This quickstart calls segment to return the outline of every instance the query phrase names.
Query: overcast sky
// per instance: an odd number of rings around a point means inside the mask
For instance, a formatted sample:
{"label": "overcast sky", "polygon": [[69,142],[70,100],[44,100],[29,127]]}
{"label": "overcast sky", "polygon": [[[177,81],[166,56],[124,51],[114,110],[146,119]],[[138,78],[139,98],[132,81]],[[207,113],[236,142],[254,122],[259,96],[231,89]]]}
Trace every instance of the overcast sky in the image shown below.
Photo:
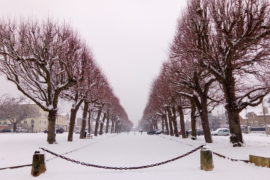
{"label": "overcast sky", "polygon": [[[0,16],[6,18],[25,18],[45,19],[49,17],[59,22],[68,22],[80,35],[87,43],[91,49],[98,64],[103,71],[128,114],[130,119],[136,123],[141,117],[148,98],[150,86],[153,80],[158,74],[162,63],[167,57],[169,45],[172,40],[176,27],[177,19],[180,15],[182,10],[186,5],[186,0],[0,0]],[[0,94],[9,93],[12,95],[18,94],[15,87],[2,78],[0,80]]]}

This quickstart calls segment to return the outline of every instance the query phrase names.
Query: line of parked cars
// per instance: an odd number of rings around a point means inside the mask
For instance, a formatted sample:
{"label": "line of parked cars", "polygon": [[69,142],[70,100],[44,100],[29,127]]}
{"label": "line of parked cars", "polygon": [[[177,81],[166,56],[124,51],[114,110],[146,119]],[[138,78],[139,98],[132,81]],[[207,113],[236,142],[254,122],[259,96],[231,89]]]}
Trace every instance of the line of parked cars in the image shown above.
{"label": "line of parked cars", "polygon": [[[58,128],[54,131],[58,134],[61,134],[65,132],[66,131],[62,128]],[[48,133],[48,130],[44,130],[44,133]]]}
{"label": "line of parked cars", "polygon": [[1,133],[5,133],[12,132],[12,130],[10,129],[3,129],[1,130],[0,131]]}
{"label": "line of parked cars", "polygon": [[[216,129],[217,130],[211,132],[211,135],[214,136],[229,136],[230,134],[230,132],[228,128],[220,128]],[[164,132],[161,130],[151,130],[153,131],[148,131],[147,134],[150,135],[154,135],[161,134]],[[199,129],[195,130],[197,131],[197,136],[199,136],[204,135],[204,134],[203,130]],[[187,135],[190,135],[191,134],[191,130],[187,130],[189,131],[186,131]],[[183,133],[179,132],[180,135]]]}

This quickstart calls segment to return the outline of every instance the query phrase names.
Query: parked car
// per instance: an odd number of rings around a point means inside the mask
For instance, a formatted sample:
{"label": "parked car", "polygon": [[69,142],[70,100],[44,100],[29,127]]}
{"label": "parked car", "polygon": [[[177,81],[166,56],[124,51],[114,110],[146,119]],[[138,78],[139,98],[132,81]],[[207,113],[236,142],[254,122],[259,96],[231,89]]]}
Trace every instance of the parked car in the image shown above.
{"label": "parked car", "polygon": [[147,134],[150,135],[158,135],[163,133],[163,131],[161,130],[151,130],[153,131],[148,131]]}
{"label": "parked car", "polygon": [[64,129],[62,128],[58,128],[57,130],[56,128],[56,133],[60,133],[60,134],[64,132]]}
{"label": "parked car", "polygon": [[11,132],[13,131],[10,129],[2,129],[0,132],[4,133]]}
{"label": "parked car", "polygon": [[154,135],[155,133],[154,129],[153,131],[148,131],[147,134],[150,135]]}
{"label": "parked car", "polygon": [[216,129],[216,130],[211,132],[211,135],[216,136],[229,136],[230,134],[230,132],[228,128],[220,128]]}
{"label": "parked car", "polygon": [[164,132],[161,130],[157,130],[156,129],[155,134],[159,135],[157,134],[162,134]]}
{"label": "parked car", "polygon": [[[196,135],[199,136],[204,135],[203,130],[199,129],[196,130]],[[188,130],[186,133],[188,134],[186,135],[191,135],[192,134],[192,130]]]}

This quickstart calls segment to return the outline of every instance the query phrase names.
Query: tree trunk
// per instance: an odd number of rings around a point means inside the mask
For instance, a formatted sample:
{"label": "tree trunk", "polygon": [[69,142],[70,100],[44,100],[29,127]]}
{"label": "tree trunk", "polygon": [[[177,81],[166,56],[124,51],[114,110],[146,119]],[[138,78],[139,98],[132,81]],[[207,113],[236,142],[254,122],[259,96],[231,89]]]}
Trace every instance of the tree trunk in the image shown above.
{"label": "tree trunk", "polygon": [[88,133],[91,134],[91,111],[89,108],[88,115]]}
{"label": "tree trunk", "polygon": [[222,83],[224,91],[224,93],[226,101],[226,105],[225,107],[227,111],[228,115],[229,124],[230,134],[231,132],[230,140],[234,147],[237,146],[242,146],[243,142],[243,140],[240,122],[239,115],[239,111],[237,107],[235,89],[235,80],[233,76],[232,71],[230,66],[232,66],[230,63],[229,66],[228,66],[225,74],[226,78],[226,81]]}
{"label": "tree trunk", "polygon": [[89,102],[85,101],[84,102],[84,106],[82,118],[82,122],[80,135],[80,139],[82,139],[86,137],[86,130],[85,132],[86,124],[86,120],[89,106]]}
{"label": "tree trunk", "polygon": [[103,133],[103,129],[105,121],[107,114],[105,113],[104,112],[102,121],[100,125],[99,135],[102,135]]}
{"label": "tree trunk", "polygon": [[13,132],[16,132],[17,130],[17,122],[14,122],[13,125]]}
{"label": "tree trunk", "polygon": [[176,112],[175,107],[172,107],[172,110],[173,114],[172,118],[174,129],[174,134],[176,137],[180,137],[179,136],[177,125],[176,116]]}
{"label": "tree trunk", "polygon": [[211,132],[209,127],[208,114],[207,104],[207,100],[206,98],[202,99],[201,97],[201,108],[202,106],[200,114],[202,125],[203,130],[204,134],[205,140],[207,143],[212,143],[212,139]]}
{"label": "tree trunk", "polygon": [[172,118],[171,112],[169,108],[167,108],[167,115],[169,122],[170,135],[173,136],[173,134],[174,130],[173,132]]}
{"label": "tree trunk", "polygon": [[[241,127],[239,116],[239,112],[236,106],[236,100],[235,92],[231,89],[227,89],[225,94],[226,98],[226,103],[227,105],[225,107],[227,111],[228,115],[229,125],[231,136],[230,135],[230,140],[234,147],[238,146],[238,147],[242,146],[243,142],[244,142],[243,139]],[[229,87],[234,85],[228,85]]]}
{"label": "tree trunk", "polygon": [[169,125],[168,124],[166,112],[164,112],[166,113],[162,115],[162,117],[164,120],[165,124],[166,134],[169,135]]}
{"label": "tree trunk", "polygon": [[73,134],[75,125],[77,110],[73,108],[70,110],[71,115],[70,116],[69,128],[68,137],[68,141],[71,141],[69,142],[73,141]]}
{"label": "tree trunk", "polygon": [[98,134],[99,122],[102,110],[103,109],[99,109],[98,112],[98,113],[95,126],[95,130],[94,135],[97,136]]}
{"label": "tree trunk", "polygon": [[53,109],[54,110],[50,110],[48,116],[48,127],[47,142],[50,144],[52,144],[56,142],[56,137],[55,139],[56,135],[55,130],[56,122],[57,114],[57,110]]}
{"label": "tree trunk", "polygon": [[118,133],[118,121],[116,121],[115,124],[115,133]]}
{"label": "tree trunk", "polygon": [[230,137],[230,141],[233,145],[234,147],[238,147],[242,146],[243,142],[243,140],[241,128],[239,116],[239,112],[238,111],[234,106],[235,106],[233,102],[229,100],[229,103],[227,100],[227,105],[225,107],[227,111],[228,115],[229,125],[230,133],[231,133]]}
{"label": "tree trunk", "polygon": [[163,114],[161,118],[162,124],[161,122],[162,127],[162,131],[164,134],[165,131],[165,127],[164,129],[165,123],[165,119],[164,121]]}
{"label": "tree trunk", "polygon": [[180,118],[180,122],[181,130],[182,138],[187,138],[185,127],[184,115],[183,108],[182,106],[178,105],[178,111]]}
{"label": "tree trunk", "polygon": [[115,133],[115,120],[114,119],[110,120],[112,121],[111,129],[111,133]]}
{"label": "tree trunk", "polygon": [[196,124],[196,114],[195,116],[196,110],[196,106],[193,100],[189,101],[191,102],[191,131],[192,129],[191,134],[191,138],[192,140],[196,140],[197,139]]}
{"label": "tree trunk", "polygon": [[119,120],[116,120],[115,125],[115,132],[118,133],[120,132],[120,129]]}
{"label": "tree trunk", "polygon": [[106,128],[105,133],[107,134],[109,131],[109,112],[107,115]]}

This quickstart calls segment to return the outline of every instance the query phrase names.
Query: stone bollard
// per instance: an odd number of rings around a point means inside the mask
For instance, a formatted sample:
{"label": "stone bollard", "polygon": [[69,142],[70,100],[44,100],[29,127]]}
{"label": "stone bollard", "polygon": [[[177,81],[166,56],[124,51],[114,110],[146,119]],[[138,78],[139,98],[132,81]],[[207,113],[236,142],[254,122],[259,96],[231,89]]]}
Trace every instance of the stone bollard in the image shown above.
{"label": "stone bollard", "polygon": [[44,154],[40,153],[40,151],[35,151],[34,155],[33,156],[32,167],[31,174],[35,177],[39,176],[40,174],[45,172],[46,170],[45,162],[45,158]]}
{"label": "stone bollard", "polygon": [[200,152],[200,156],[201,170],[208,171],[212,171],[214,167],[213,162],[213,160],[212,151],[208,150],[204,148],[202,148]]}

